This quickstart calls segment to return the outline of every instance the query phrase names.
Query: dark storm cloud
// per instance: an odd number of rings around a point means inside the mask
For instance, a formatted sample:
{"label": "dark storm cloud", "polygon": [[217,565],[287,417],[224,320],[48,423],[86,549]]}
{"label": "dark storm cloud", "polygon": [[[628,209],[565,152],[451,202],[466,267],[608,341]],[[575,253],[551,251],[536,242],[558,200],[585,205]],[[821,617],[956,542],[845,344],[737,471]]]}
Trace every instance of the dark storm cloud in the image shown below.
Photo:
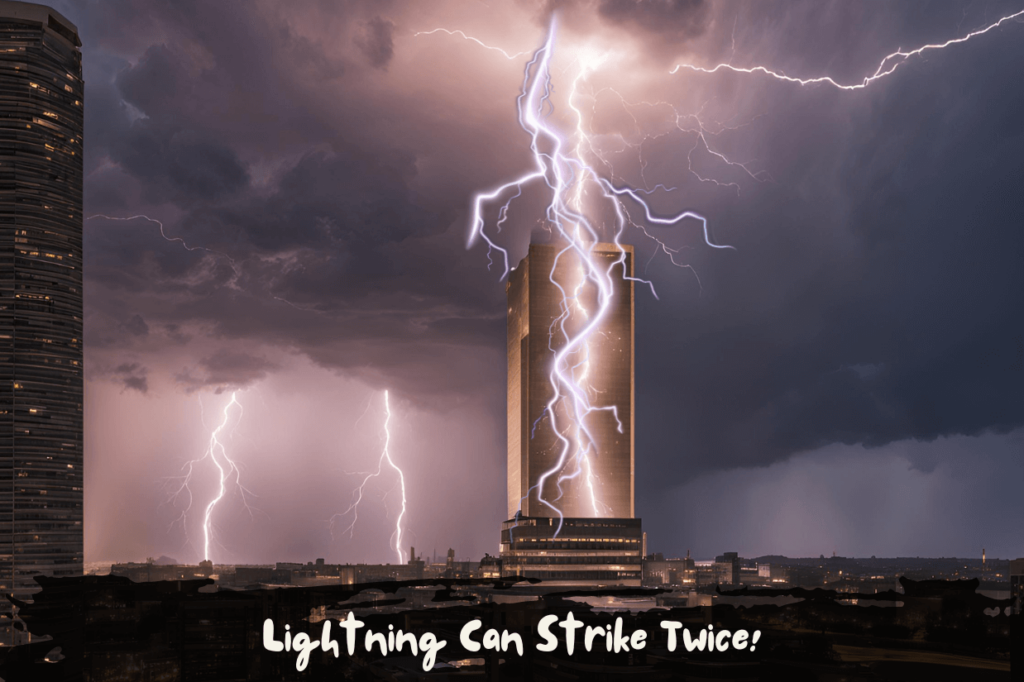
{"label": "dark storm cloud", "polygon": [[145,321],[141,315],[135,314],[123,323],[123,328],[131,334],[135,336],[146,336],[149,332],[149,328]]}
{"label": "dark storm cloud", "polygon": [[215,387],[217,393],[230,388],[242,388],[266,377],[268,373],[278,368],[278,364],[265,358],[248,354],[244,352],[221,348],[212,355],[199,361],[198,368],[185,368],[174,377],[190,393],[206,387]]}
{"label": "dark storm cloud", "polygon": [[[684,552],[689,547],[696,557],[712,557],[729,548],[750,557],[772,554],[813,557],[834,552],[844,556],[975,556],[983,546],[991,557],[1020,556],[1020,543],[1014,528],[1024,520],[1024,512],[1006,507],[999,500],[1012,499],[1022,468],[1019,453],[1024,443],[1024,430],[1006,436],[950,437],[927,443],[900,440],[876,449],[836,445],[762,469],[709,473],[681,486],[670,488],[649,503],[651,511],[643,518],[650,537],[658,539],[650,551]],[[718,521],[728,508],[733,510],[736,521],[725,526]],[[927,469],[909,465],[927,461]]]}
{"label": "dark storm cloud", "polygon": [[701,0],[601,0],[598,9],[600,14],[605,20],[614,24],[624,24],[636,27],[648,32],[659,34],[667,39],[679,40],[697,37],[704,31],[706,18],[708,14],[707,4]]}
{"label": "dark storm cloud", "polygon": [[134,66],[127,67],[118,74],[115,80],[115,85],[125,101],[152,119],[165,121],[173,120],[182,107],[182,99],[194,94],[198,86],[189,76],[184,55],[171,49],[167,45],[160,44],[149,47]]}
{"label": "dark storm cloud", "polygon": [[[714,272],[706,298],[688,321],[677,315],[654,336],[639,332],[647,352],[638,357],[638,376],[648,376],[651,393],[638,391],[638,433],[645,452],[653,454],[640,473],[657,487],[659,468],[682,465],[695,471],[721,467],[760,466],[835,442],[879,447],[893,441],[1008,432],[1024,424],[1024,382],[1012,367],[1024,326],[1017,310],[1024,308],[1024,234],[1010,226],[1024,224],[1024,208],[1013,197],[1024,152],[1024,128],[1009,113],[1024,107],[1024,97],[998,65],[1018,62],[1024,55],[1012,27],[989,43],[965,45],[962,53],[934,55],[926,62],[910,64],[873,89],[851,94],[740,76],[718,79],[727,87],[744,85],[764,117],[757,134],[772,143],[763,148],[777,182],[743,190],[735,207],[718,214],[719,234],[739,251],[700,259],[702,272]],[[641,301],[641,317],[663,316],[664,305]],[[700,387],[686,395],[667,396],[681,386]],[[810,52],[804,72],[815,73],[815,55]],[[707,77],[688,77],[691,87]],[[950,31],[940,27],[927,40]]]}
{"label": "dark storm cloud", "polygon": [[125,388],[130,388],[139,392],[139,393],[143,393],[151,389],[145,377],[132,377],[124,377]]}
{"label": "dark storm cloud", "polygon": [[123,379],[125,387],[138,391],[144,394],[148,391],[148,382],[146,377],[132,376],[128,376]]}
{"label": "dark storm cloud", "polygon": [[164,330],[167,336],[175,343],[181,345],[185,345],[191,340],[191,336],[183,332],[179,324],[172,323],[163,325]]}
{"label": "dark storm cloud", "polygon": [[[217,221],[243,233],[253,246],[266,250],[286,249],[301,246],[339,251],[350,249],[371,251],[385,243],[402,240],[430,225],[432,216],[419,207],[408,183],[416,176],[415,157],[407,152],[378,147],[368,149],[351,146],[341,146],[329,152],[317,151],[306,154],[281,176],[272,196],[226,207],[216,213],[195,216],[209,233],[217,228],[205,225],[205,221]],[[292,227],[286,230],[280,229],[282,222]]]}
{"label": "dark storm cloud", "polygon": [[429,329],[441,338],[449,339],[457,343],[470,345],[476,343],[487,345],[493,345],[495,339],[500,337],[505,329],[506,321],[504,317],[482,318],[458,318],[454,317],[437,319],[430,322]]}
{"label": "dark storm cloud", "polygon": [[216,141],[211,135],[200,132],[176,116],[182,109],[182,102],[189,102],[196,94],[183,57],[162,44],[149,48],[137,64],[122,71],[115,82],[125,104],[145,117],[135,119],[127,130],[114,137],[109,152],[111,157],[138,179],[146,183],[149,194],[157,201],[160,196],[187,203],[214,201],[226,198],[246,187],[249,181],[246,169],[231,148]]}
{"label": "dark storm cloud", "polygon": [[[135,182],[144,201],[173,201],[188,212],[179,220],[167,223],[168,233],[228,255],[222,258],[200,251],[163,254],[167,247],[140,232],[151,228],[141,224],[124,244],[117,238],[125,232],[104,226],[110,240],[98,247],[100,262],[110,258],[112,267],[95,269],[89,274],[120,286],[167,293],[186,287],[191,295],[206,295],[210,287],[236,281],[236,294],[259,296],[317,310],[351,307],[356,296],[400,285],[424,292],[413,272],[403,278],[389,245],[444,229],[453,213],[423,205],[409,186],[417,178],[416,155],[373,136],[346,134],[326,140],[316,126],[295,122],[296,113],[315,109],[307,101],[320,92],[286,92],[278,77],[291,79],[306,72],[308,53],[294,50],[294,43],[310,43],[289,29],[273,34],[248,62],[224,42],[240,32],[237,20],[228,20],[215,35],[192,23],[176,26],[181,16],[167,17],[171,32],[185,31],[188,37],[172,48],[162,44],[149,46],[138,60],[117,70],[114,92],[101,88],[101,110],[119,121],[120,130],[102,133],[103,151],[88,156],[109,158],[131,182],[107,183],[102,172],[93,181],[98,197],[113,197]],[[302,153],[277,165],[268,181],[256,187],[239,154],[267,138],[266,129],[288,131],[276,139],[296,135],[307,138]],[[354,31],[370,29],[375,57],[385,58],[392,24],[378,18],[351,24]],[[232,101],[248,91],[258,103],[244,112],[248,117],[231,119]],[[270,16],[249,16],[246,33],[264,35]],[[267,51],[291,56],[294,61],[265,59]],[[246,139],[223,142],[246,128],[254,133]],[[166,278],[151,277],[154,259],[162,271]],[[344,102],[331,116],[349,118]],[[253,48],[249,39],[240,46],[243,55]],[[327,50],[316,50],[321,59],[334,59]],[[114,267],[115,259],[128,267]]]}
{"label": "dark storm cloud", "polygon": [[379,16],[375,16],[364,25],[362,33],[356,40],[357,45],[370,64],[375,68],[386,70],[394,54],[393,34],[395,27],[394,23]]}
{"label": "dark storm cloud", "polygon": [[136,362],[126,362],[106,371],[100,370],[100,374],[105,376],[111,380],[122,385],[124,390],[132,389],[142,394],[146,394],[148,390],[147,368]]}
{"label": "dark storm cloud", "polygon": [[[198,249],[190,251],[179,242],[169,242],[161,236],[157,226],[140,219],[130,222],[117,222],[95,217],[85,227],[91,237],[84,246],[86,257],[90,261],[89,278],[112,289],[138,293],[152,291],[174,294],[206,295],[228,283],[236,275],[231,263],[226,257]],[[97,302],[102,306],[116,304],[108,298]],[[151,320],[158,311],[146,314]]]}

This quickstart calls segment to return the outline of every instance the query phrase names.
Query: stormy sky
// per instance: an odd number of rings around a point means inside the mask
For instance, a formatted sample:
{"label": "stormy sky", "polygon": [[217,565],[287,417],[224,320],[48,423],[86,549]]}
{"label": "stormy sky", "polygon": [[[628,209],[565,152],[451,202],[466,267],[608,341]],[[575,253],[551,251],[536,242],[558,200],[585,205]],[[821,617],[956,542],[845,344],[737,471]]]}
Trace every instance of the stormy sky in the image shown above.
{"label": "stormy sky", "polygon": [[[391,453],[406,475],[405,545],[475,559],[496,551],[505,505],[505,293],[483,247],[466,248],[472,196],[530,168],[529,138],[515,120],[523,66],[557,14],[553,122],[573,132],[566,97],[581,60],[599,58],[576,92],[585,130],[615,183],[675,188],[650,195],[660,214],[699,210],[726,251],[707,248],[692,223],[668,228],[641,223],[691,267],[677,267],[637,228],[625,234],[659,296],[636,292],[636,507],[655,551],[709,558],[718,553],[868,556],[1021,556],[1024,432],[1024,88],[1024,21],[1014,20],[969,41],[909,58],[893,73],[859,90],[790,83],[758,73],[671,71],[677,64],[757,66],[792,76],[859,84],[889,52],[955,39],[1024,9],[1020,2],[843,3],[720,3],[614,0],[582,2],[166,2],[78,0],[54,5],[80,28],[86,84],[85,215],[160,220],[86,220],[86,561],[133,560],[165,555],[191,563],[203,557],[202,511],[217,490],[209,459],[194,465],[188,491],[181,488],[190,460],[201,458],[235,394],[220,436],[248,493],[229,487],[214,516],[212,558],[219,563],[395,560],[388,540],[401,504],[397,477],[386,470],[368,485],[352,532],[349,508],[361,472],[375,471],[383,442],[384,389],[391,394]],[[540,195],[526,197],[499,235],[515,261],[544,233]]]}

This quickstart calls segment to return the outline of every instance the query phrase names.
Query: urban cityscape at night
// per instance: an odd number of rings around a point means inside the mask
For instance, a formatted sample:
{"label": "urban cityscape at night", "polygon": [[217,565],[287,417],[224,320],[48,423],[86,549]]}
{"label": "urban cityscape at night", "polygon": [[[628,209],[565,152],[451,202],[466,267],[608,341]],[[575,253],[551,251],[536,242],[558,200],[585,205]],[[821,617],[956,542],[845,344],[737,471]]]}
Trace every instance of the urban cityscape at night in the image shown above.
{"label": "urban cityscape at night", "polygon": [[0,682],[505,679],[553,680],[1011,680],[1024,603],[1024,458],[1024,205],[1019,201],[1024,139],[1017,65],[1024,59],[1024,6],[1012,0],[953,0],[928,6],[697,0],[442,2],[57,0],[52,5],[0,0],[0,481]]}

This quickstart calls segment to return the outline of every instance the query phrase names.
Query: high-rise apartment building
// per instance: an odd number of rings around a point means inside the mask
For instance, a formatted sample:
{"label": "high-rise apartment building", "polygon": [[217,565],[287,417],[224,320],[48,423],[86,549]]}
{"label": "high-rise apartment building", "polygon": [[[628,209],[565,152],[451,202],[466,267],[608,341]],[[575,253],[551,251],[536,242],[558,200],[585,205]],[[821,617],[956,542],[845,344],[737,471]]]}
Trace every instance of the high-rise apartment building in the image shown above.
{"label": "high-rise apartment building", "polygon": [[33,575],[68,576],[81,574],[83,566],[83,524],[82,184],[83,88],[80,42],[76,27],[54,10],[41,5],[3,1],[0,5],[0,591],[25,599],[36,587]]}
{"label": "high-rise apartment building", "polygon": [[[503,524],[501,538],[503,574],[541,578],[544,582],[640,585],[643,536],[639,519],[634,518],[634,318],[633,247],[599,243],[589,248],[586,260],[564,245],[530,244],[528,254],[510,274],[508,284],[508,520]],[[552,381],[552,372],[562,372],[569,382]],[[586,267],[608,276],[588,277]],[[572,343],[587,329],[586,343]],[[586,406],[584,419],[579,419],[581,402]],[[556,356],[561,353],[564,361],[556,368]],[[554,385],[559,384],[561,397],[556,397]]]}

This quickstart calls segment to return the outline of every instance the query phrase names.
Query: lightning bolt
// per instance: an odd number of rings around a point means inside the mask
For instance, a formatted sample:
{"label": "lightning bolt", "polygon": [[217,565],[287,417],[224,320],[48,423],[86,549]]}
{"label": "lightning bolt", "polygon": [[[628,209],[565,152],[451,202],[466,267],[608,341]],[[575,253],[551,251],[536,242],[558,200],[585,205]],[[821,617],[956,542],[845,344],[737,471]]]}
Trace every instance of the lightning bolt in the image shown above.
{"label": "lightning bolt", "polygon": [[760,73],[776,79],[801,85],[826,84],[842,90],[858,90],[866,88],[872,83],[891,74],[910,58],[931,50],[939,50],[968,41],[989,32],[1007,22],[1012,21],[1024,16],[1024,9],[1013,14],[1002,17],[997,21],[981,29],[969,33],[961,37],[948,40],[942,43],[928,44],[909,51],[898,50],[884,57],[874,73],[864,78],[860,83],[842,84],[827,76],[811,78],[796,78],[760,65],[749,67],[737,67],[727,63],[719,64],[712,68],[705,68],[689,64],[678,64],[669,73],[676,74],[682,69],[709,74],[724,70],[747,74]]}
{"label": "lightning bolt", "polygon": [[216,470],[217,492],[203,509],[203,555],[205,560],[211,560],[211,544],[214,540],[213,513],[232,485],[238,490],[244,507],[252,515],[254,510],[249,504],[246,496],[256,496],[241,484],[241,472],[237,462],[230,457],[223,439],[226,430],[232,422],[232,413],[237,411],[237,417],[233,421],[236,428],[243,415],[243,408],[238,399],[238,391],[233,391],[230,399],[223,409],[221,422],[211,432],[207,447],[202,456],[187,462],[182,467],[183,475],[173,480],[179,481],[177,488],[170,492],[172,501],[183,495],[187,496],[188,502],[178,519],[186,531],[186,545],[189,541],[187,533],[187,517],[193,502],[193,495],[190,486],[199,464],[209,459]]}
{"label": "lightning bolt", "polygon": [[503,55],[506,59],[511,61],[525,55],[530,54],[529,52],[519,52],[514,54],[510,54],[501,48],[489,45],[478,39],[468,35],[460,30],[451,30],[443,28],[439,28],[428,31],[424,31],[416,32],[413,37],[424,35],[432,35],[436,33],[441,32],[451,36],[458,36],[466,40],[477,44],[488,50],[495,51]]}
{"label": "lightning bolt", "polygon": [[352,537],[358,518],[358,507],[362,500],[365,488],[370,479],[378,477],[382,474],[385,463],[397,473],[401,498],[401,510],[396,520],[395,529],[391,537],[391,542],[396,553],[399,565],[404,562],[402,532],[402,523],[407,510],[407,504],[405,480],[403,471],[396,465],[390,454],[390,423],[391,415],[389,399],[389,393],[386,389],[384,395],[385,419],[383,425],[385,437],[383,448],[377,464],[376,471],[363,474],[363,479],[353,494],[355,498],[346,510],[332,516],[329,521],[332,534],[337,520],[351,513],[353,518],[349,524],[342,532],[347,532]]}
{"label": "lightning bolt", "polygon": [[102,214],[98,214],[87,217],[85,220],[93,220],[99,218],[114,221],[126,222],[139,219],[143,219],[157,225],[161,236],[164,240],[174,243],[179,243],[186,250],[191,252],[198,251],[204,251],[225,258],[234,266],[235,262],[230,256],[221,252],[201,246],[189,246],[183,238],[170,236],[166,233],[164,225],[161,221],[144,215],[138,215],[127,217],[113,217]]}
{"label": "lightning bolt", "polygon": [[[626,252],[620,241],[627,226],[639,227],[629,216],[626,199],[641,209],[648,225],[675,226],[689,220],[700,224],[707,246],[724,249],[732,248],[711,241],[706,218],[690,210],[667,217],[657,216],[644,198],[650,191],[617,184],[600,174],[586,159],[584,151],[592,145],[582,126],[582,116],[572,101],[578,85],[600,61],[583,58],[569,98],[570,107],[577,116],[576,143],[574,147],[547,119],[554,108],[550,70],[557,25],[553,18],[545,44],[534,53],[525,68],[521,92],[517,100],[519,126],[530,136],[534,169],[491,190],[473,196],[469,247],[479,238],[486,243],[489,263],[493,265],[495,254],[500,254],[503,280],[510,272],[508,252],[487,235],[485,211],[508,196],[498,210],[498,231],[508,214],[509,206],[528,185],[544,182],[551,196],[545,210],[545,227],[555,230],[563,246],[557,254],[549,278],[562,295],[561,313],[549,330],[549,347],[554,355],[549,376],[552,394],[541,418],[548,418],[561,447],[555,466],[541,474],[529,494],[536,490],[538,501],[559,515],[559,533],[564,515],[557,503],[564,493],[562,483],[580,477],[594,515],[605,516],[611,510],[597,498],[592,460],[600,449],[587,421],[595,413],[610,413],[622,433],[617,406],[596,404],[596,392],[588,382],[593,352],[590,340],[600,333],[614,298],[614,277],[644,284],[656,295],[652,282],[628,275]],[[589,190],[596,190],[597,198],[614,211],[610,240],[618,248],[618,257],[605,267],[594,258],[594,249],[608,229],[591,218],[584,201]],[[578,263],[578,281],[571,291],[554,277],[560,260],[567,257]],[[597,290],[597,306],[592,311],[582,305],[583,289]],[[545,487],[552,478],[557,495],[549,499]],[[574,316],[579,319],[576,325],[569,325]],[[563,427],[561,415],[568,421]]]}
{"label": "lightning bolt", "polygon": [[[227,282],[226,286],[237,291],[244,291],[238,283],[242,273],[240,268],[234,259],[227,254],[204,246],[190,245],[181,237],[174,237],[167,234],[164,224],[159,220],[142,214],[128,217],[115,217],[102,214],[96,214],[86,218],[86,220],[101,219],[124,222],[142,219],[154,224],[158,227],[161,237],[166,241],[180,244],[183,249],[190,252],[202,251],[226,259],[230,264],[235,275]],[[321,314],[321,311],[313,307],[299,305],[282,297],[270,293],[269,297],[274,300],[285,304],[299,311]],[[273,279],[268,288],[272,293],[274,285]]]}
{"label": "lightning bolt", "polygon": [[[640,177],[644,188],[643,193],[649,195],[660,189],[666,192],[675,191],[676,187],[669,187],[659,184],[651,187],[646,177],[647,162],[642,152],[649,142],[656,142],[673,131],[691,135],[693,140],[687,153],[687,171],[700,182],[733,189],[739,194],[740,186],[738,182],[721,180],[703,175],[696,169],[694,155],[701,150],[727,167],[738,169],[751,180],[761,183],[772,179],[766,170],[752,170],[749,162],[735,161],[716,149],[711,141],[727,132],[738,131],[752,124],[762,116],[760,114],[741,124],[731,126],[720,122],[708,120],[704,112],[710,102],[705,102],[697,112],[681,112],[673,105],[664,101],[648,101],[630,102],[613,87],[605,87],[591,95],[594,111],[597,105],[597,98],[603,93],[610,93],[616,97],[624,110],[632,119],[636,133],[643,135],[639,143],[631,143],[623,134],[610,134],[606,136],[615,137],[623,147],[633,149],[636,153],[640,168]],[[658,135],[642,134],[640,123],[633,111],[642,108],[664,108],[670,110],[672,117],[672,130]],[[611,177],[615,177],[612,165],[593,143],[593,136],[584,130],[582,113],[574,107],[577,114],[577,129],[578,139],[587,143],[589,152],[601,161]],[[574,84],[570,101],[571,106],[577,92],[578,79]],[[673,254],[663,245],[662,250],[671,258]]]}

